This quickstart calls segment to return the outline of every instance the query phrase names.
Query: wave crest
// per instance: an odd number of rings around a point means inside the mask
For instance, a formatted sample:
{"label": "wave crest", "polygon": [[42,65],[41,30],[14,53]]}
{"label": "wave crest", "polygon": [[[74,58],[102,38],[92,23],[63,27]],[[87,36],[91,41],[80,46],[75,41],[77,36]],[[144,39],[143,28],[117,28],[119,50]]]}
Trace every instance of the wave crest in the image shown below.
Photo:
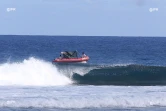
{"label": "wave crest", "polygon": [[78,73],[75,73],[72,77],[74,81],[76,81],[77,84],[97,85],[166,85],[166,77],[165,73],[166,71],[166,67],[156,66],[152,66],[134,65],[126,65],[122,66],[117,66],[101,67],[94,69],[90,71],[86,74],[82,76]]}
{"label": "wave crest", "polygon": [[1,64],[0,67],[0,85],[19,85],[40,86],[47,86],[64,85],[71,84],[72,82],[69,78],[63,75],[62,73],[58,72],[57,68],[53,65],[50,63],[32,57],[28,59],[26,59],[22,62],[18,63],[9,63]]}

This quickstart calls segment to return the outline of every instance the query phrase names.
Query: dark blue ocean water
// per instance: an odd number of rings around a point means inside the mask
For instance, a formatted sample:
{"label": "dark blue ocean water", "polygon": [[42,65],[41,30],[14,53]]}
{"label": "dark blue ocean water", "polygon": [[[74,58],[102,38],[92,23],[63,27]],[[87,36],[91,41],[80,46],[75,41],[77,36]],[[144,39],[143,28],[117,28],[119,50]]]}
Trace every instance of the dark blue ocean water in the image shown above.
{"label": "dark blue ocean water", "polygon": [[[74,75],[71,78],[79,84],[98,85],[161,85],[166,84],[166,74],[165,76],[166,68],[166,38],[162,37],[105,37],[85,36],[87,37],[81,36],[18,36],[12,35],[10,36],[0,36],[0,52],[1,57],[0,59],[0,63],[4,63],[9,62],[11,63],[16,62],[20,62],[31,57],[43,60],[51,63],[54,58],[59,57],[61,51],[72,51],[76,50],[80,53],[85,52],[90,58],[88,64],[82,66],[86,68],[97,66],[91,70],[86,75],[82,76],[77,72],[73,71]],[[80,65],[76,65],[73,67],[77,67]]]}
{"label": "dark blue ocean water", "polygon": [[[51,111],[74,110],[85,111],[89,110],[96,111],[110,110],[115,111],[161,111],[166,110],[166,86],[166,38],[162,37],[119,37],[73,36],[28,36],[2,35],[0,37],[0,110],[11,111]],[[91,58],[86,64],[52,64],[52,60],[57,57],[59,57],[61,51],[73,51],[76,50],[81,54],[83,52]]]}
{"label": "dark blue ocean water", "polygon": [[162,37],[97,37],[85,36],[87,37],[81,36],[16,36],[12,35],[14,36],[0,36],[0,56],[1,54],[0,63],[5,62],[10,59],[11,62],[19,61],[30,57],[35,57],[43,59],[47,61],[51,61],[56,57],[58,57],[61,51],[69,50],[71,51],[76,50],[81,53],[84,51],[89,57],[90,55],[90,59],[89,63],[96,64],[110,64],[108,65],[117,64],[136,64],[151,65],[155,66],[157,65],[166,66],[166,38]]}

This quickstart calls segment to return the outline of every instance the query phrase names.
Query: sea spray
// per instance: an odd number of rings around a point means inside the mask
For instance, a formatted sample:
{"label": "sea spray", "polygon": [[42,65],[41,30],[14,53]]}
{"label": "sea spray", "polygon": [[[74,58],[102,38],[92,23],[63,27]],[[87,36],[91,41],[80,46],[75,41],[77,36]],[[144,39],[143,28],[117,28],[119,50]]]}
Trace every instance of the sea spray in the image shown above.
{"label": "sea spray", "polygon": [[1,64],[0,67],[0,85],[21,85],[38,86],[50,86],[63,85],[67,85],[72,83],[72,81],[67,77],[59,72],[55,66],[48,62],[31,57],[29,59],[25,59],[23,62],[17,63],[9,63]]}

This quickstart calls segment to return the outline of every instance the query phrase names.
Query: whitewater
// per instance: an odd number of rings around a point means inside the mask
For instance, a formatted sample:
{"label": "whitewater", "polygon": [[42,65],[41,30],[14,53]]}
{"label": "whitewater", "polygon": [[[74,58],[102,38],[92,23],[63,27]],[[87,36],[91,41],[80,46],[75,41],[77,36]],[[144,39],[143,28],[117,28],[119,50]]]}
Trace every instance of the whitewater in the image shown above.
{"label": "whitewater", "polygon": [[9,85],[28,86],[49,86],[64,85],[71,84],[72,82],[72,80],[64,75],[65,74],[60,73],[56,67],[52,64],[49,62],[31,57],[29,59],[25,59],[25,60],[21,62],[9,63],[5,63],[0,65],[0,85],[3,86]]}
{"label": "whitewater", "polygon": [[11,108],[19,108],[17,109],[26,108],[33,109],[37,108],[42,109],[42,108],[53,109],[57,109],[57,108],[69,110],[70,109],[79,110],[88,108],[92,109],[97,108],[120,109],[141,108],[145,108],[145,109],[157,107],[157,108],[166,107],[166,86],[162,87],[158,86],[154,87],[150,86],[141,86],[143,87],[137,86],[128,87],[116,86],[76,86],[64,85],[66,86],[42,87],[9,87],[11,86],[5,87],[0,86],[0,106],[1,108],[5,107],[10,109]]}
{"label": "whitewater", "polygon": [[[79,68],[76,70],[70,68],[65,70],[59,70],[58,67],[49,62],[39,59],[32,57],[28,58],[30,59],[26,59],[21,62],[8,63],[4,63],[0,65],[0,108],[7,108],[7,110],[13,109],[22,110],[27,108],[31,108],[40,109],[46,108],[50,110],[59,108],[65,110],[72,109],[77,110],[90,108],[95,110],[95,108],[105,108],[105,110],[114,109],[119,109],[123,108],[124,109],[128,108],[131,110],[139,108],[151,108],[156,106],[160,108],[166,107],[166,87],[164,86],[104,86],[94,86],[90,85],[86,86],[74,85],[74,82],[70,76],[72,71],[76,71],[82,74],[82,76],[85,74],[84,69]],[[68,76],[66,72],[69,72]]]}

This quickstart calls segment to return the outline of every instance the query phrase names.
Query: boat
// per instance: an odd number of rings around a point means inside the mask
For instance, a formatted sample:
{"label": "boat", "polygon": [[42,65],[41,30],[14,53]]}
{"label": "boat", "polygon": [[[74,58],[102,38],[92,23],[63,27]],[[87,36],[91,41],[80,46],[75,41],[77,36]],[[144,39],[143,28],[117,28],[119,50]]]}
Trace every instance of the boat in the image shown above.
{"label": "boat", "polygon": [[81,63],[79,62],[83,63],[86,63],[89,59],[88,55],[87,57],[83,52],[82,57],[78,57],[78,55],[77,51],[64,51],[63,53],[62,51],[60,57],[53,60],[54,63],[79,63],[77,62]]}

